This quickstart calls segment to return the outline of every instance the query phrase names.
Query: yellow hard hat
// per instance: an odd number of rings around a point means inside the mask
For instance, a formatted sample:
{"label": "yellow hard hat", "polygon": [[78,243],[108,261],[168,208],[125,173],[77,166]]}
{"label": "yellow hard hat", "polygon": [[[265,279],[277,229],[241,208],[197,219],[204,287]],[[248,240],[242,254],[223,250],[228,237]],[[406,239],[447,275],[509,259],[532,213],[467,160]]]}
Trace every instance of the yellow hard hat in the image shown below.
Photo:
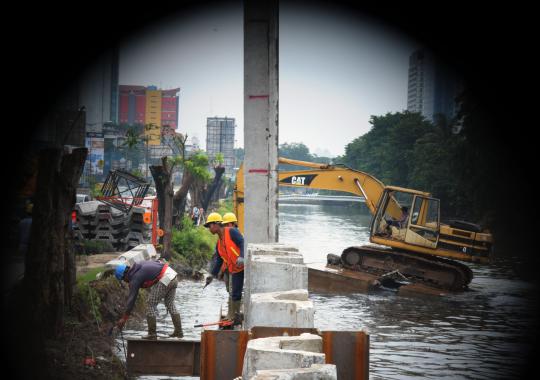
{"label": "yellow hard hat", "polygon": [[222,224],[225,224],[234,222],[238,222],[238,221],[234,213],[230,212],[227,213],[223,215],[223,219]]}
{"label": "yellow hard hat", "polygon": [[204,225],[206,227],[208,227],[209,224],[214,222],[216,223],[220,223],[223,221],[222,216],[218,213],[214,212],[209,214],[206,221]]}

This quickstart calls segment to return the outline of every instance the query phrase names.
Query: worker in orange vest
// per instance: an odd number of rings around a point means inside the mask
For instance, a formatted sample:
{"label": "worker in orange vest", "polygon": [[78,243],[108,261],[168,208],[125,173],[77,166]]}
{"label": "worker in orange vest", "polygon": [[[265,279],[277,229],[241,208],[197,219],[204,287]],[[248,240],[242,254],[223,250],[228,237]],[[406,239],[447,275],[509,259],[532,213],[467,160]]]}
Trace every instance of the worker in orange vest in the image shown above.
{"label": "worker in orange vest", "polygon": [[206,282],[208,284],[217,276],[224,263],[230,275],[230,284],[229,288],[231,301],[228,312],[227,319],[234,319],[239,323],[240,310],[244,278],[244,240],[242,234],[235,228],[222,226],[223,218],[217,213],[210,213],[204,226],[208,228],[211,233],[218,235],[218,241],[216,247],[216,253],[211,271],[211,275],[207,277]]}
{"label": "worker in orange vest", "polygon": [[[238,229],[238,223],[236,215],[232,212],[228,212],[223,215],[223,219],[221,223],[223,227],[233,227]],[[229,282],[230,278],[229,272],[226,265],[225,261],[222,265],[217,277],[220,280],[224,281],[226,285],[227,292],[230,293],[230,286]],[[229,307],[232,308],[232,306],[229,301]],[[230,296],[229,299],[230,301]]]}

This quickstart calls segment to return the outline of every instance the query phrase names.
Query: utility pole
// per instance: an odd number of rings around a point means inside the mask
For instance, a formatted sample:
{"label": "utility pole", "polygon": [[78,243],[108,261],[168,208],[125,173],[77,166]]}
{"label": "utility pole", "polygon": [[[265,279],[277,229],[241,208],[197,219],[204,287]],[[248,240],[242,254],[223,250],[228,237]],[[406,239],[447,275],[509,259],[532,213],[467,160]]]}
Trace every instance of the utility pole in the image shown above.
{"label": "utility pole", "polygon": [[146,148],[146,160],[145,158],[146,164],[146,170],[145,177],[147,180],[148,176],[148,167],[149,169],[148,160],[148,144],[149,136],[147,135],[145,136]]}
{"label": "utility pole", "polygon": [[278,45],[279,13],[278,0],[244,0],[244,146],[245,150],[244,169],[245,193],[245,243],[265,243],[278,241],[278,125]]}

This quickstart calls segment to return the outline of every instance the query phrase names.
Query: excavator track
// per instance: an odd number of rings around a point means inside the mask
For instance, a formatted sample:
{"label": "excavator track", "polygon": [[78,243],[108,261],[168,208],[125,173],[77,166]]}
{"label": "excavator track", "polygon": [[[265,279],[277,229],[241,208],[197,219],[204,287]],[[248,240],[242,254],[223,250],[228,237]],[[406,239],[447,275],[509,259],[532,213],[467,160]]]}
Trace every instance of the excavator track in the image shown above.
{"label": "excavator track", "polygon": [[472,271],[465,265],[458,262],[437,257],[429,257],[418,254],[390,249],[381,248],[373,246],[346,247],[341,256],[341,262],[344,268],[353,270],[366,272],[381,276],[392,271],[397,270],[411,281],[446,290],[457,291],[466,289],[473,277]]}

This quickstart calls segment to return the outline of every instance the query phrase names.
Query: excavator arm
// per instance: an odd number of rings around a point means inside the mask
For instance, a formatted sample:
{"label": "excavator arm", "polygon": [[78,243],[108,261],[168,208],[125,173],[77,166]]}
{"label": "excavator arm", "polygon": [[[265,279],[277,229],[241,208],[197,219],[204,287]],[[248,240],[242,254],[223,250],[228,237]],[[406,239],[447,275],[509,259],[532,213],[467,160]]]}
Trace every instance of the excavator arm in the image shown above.
{"label": "excavator arm", "polygon": [[[279,186],[307,188],[342,191],[363,197],[366,205],[372,214],[375,215],[380,197],[383,193],[385,186],[382,182],[367,173],[349,168],[343,165],[333,165],[294,160],[280,157],[278,163],[311,168],[304,170],[278,171],[278,178]],[[243,164],[237,172],[236,183],[233,198],[235,215],[236,213],[240,230],[243,232],[244,228],[244,208],[243,210],[244,190]],[[388,210],[389,214],[397,218],[400,214],[399,204],[393,199]]]}

